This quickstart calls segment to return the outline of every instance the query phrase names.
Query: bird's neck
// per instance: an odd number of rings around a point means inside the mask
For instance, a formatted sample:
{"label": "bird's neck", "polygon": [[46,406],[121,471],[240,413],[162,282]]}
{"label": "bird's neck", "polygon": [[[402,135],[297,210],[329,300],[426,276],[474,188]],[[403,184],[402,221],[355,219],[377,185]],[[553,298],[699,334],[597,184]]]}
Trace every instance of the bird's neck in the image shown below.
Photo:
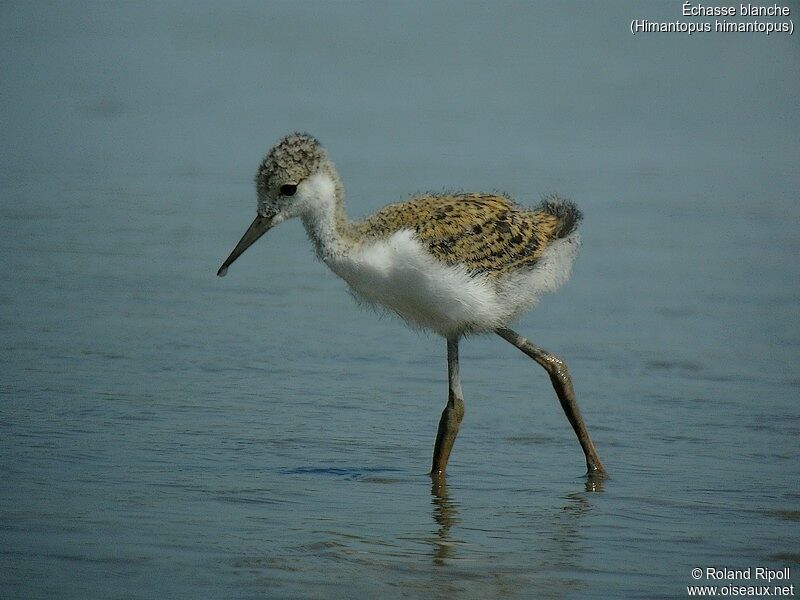
{"label": "bird's neck", "polygon": [[308,204],[308,208],[301,216],[302,221],[308,235],[314,245],[317,256],[325,262],[345,254],[352,244],[349,238],[350,223],[345,212],[344,203],[344,189],[338,174],[331,170],[331,172],[322,172],[313,176],[312,187],[313,198]]}

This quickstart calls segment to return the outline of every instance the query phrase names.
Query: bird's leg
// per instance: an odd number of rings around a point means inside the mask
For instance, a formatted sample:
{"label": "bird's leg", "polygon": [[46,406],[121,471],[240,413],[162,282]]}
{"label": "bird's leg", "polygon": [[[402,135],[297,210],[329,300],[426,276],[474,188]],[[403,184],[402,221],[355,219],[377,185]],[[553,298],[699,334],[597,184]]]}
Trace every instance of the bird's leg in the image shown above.
{"label": "bird's leg", "polygon": [[448,402],[442,413],[438,428],[433,455],[431,476],[435,478],[444,476],[445,469],[464,414],[464,405],[460,378],[458,358],[458,338],[448,339],[447,345],[448,382],[449,386]]}
{"label": "bird's leg", "polygon": [[581,416],[577,403],[571,379],[566,364],[558,357],[531,343],[512,330],[505,328],[496,329],[497,334],[515,346],[543,367],[548,373],[562,407],[569,421],[573,428],[585,455],[587,467],[587,476],[605,476],[605,470],[601,462]]}

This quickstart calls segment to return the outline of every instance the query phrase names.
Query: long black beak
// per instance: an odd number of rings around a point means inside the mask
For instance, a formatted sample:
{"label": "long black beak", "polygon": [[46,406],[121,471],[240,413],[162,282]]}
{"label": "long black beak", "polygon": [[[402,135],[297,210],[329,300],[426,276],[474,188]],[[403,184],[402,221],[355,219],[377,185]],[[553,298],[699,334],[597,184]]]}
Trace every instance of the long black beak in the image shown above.
{"label": "long black beak", "polygon": [[259,215],[253,221],[236,246],[217,272],[217,275],[221,277],[226,275],[229,266],[250,246],[272,227],[273,218],[269,217],[263,217]]}

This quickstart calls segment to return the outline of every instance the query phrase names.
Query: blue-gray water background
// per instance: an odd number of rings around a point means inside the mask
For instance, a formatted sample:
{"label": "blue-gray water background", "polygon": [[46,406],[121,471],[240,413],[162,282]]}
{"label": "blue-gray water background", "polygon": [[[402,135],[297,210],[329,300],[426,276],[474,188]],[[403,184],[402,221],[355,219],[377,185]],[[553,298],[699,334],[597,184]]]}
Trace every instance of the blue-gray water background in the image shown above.
{"label": "blue-gray water background", "polygon": [[[0,7],[0,276],[0,596],[4,598],[535,598],[684,597],[694,566],[800,568],[800,412],[798,408],[800,245],[800,49],[797,34],[630,34],[631,19],[704,21],[682,17],[680,0],[663,2],[491,3],[3,3]],[[351,216],[428,189],[504,190],[526,204],[553,190],[575,199],[584,211],[582,251],[569,284],[517,323],[517,330],[568,360],[585,418],[613,479],[587,491],[581,452],[542,370],[498,337],[474,338],[461,345],[467,412],[444,489],[433,489],[426,475],[438,417],[446,399],[444,342],[358,308],[312,253],[299,222],[284,224],[255,245],[222,280],[213,273],[254,216],[253,174],[264,153],[283,133],[307,129],[326,145],[345,181]]]}

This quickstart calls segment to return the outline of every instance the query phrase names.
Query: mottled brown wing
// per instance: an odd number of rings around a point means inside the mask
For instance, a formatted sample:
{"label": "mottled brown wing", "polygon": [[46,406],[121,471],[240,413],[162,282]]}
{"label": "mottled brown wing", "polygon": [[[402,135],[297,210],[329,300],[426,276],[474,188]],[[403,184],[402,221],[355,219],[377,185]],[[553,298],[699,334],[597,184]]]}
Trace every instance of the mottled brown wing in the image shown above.
{"label": "mottled brown wing", "polygon": [[552,239],[559,224],[559,218],[548,212],[522,209],[503,196],[473,194],[423,196],[408,201],[387,206],[356,226],[361,235],[385,237],[400,229],[413,229],[421,242],[427,245],[432,254],[446,264],[461,264],[470,272],[494,275],[535,264],[544,249]]}

